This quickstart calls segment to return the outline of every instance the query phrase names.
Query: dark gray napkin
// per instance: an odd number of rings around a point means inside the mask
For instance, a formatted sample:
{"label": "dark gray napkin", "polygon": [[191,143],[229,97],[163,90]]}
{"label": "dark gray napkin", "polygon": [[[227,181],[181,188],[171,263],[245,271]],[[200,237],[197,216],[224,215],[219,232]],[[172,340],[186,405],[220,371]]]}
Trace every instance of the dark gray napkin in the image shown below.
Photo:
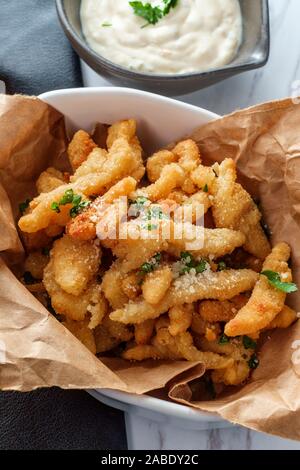
{"label": "dark gray napkin", "polygon": [[60,26],[56,13],[54,0],[0,0],[0,79],[5,81],[8,93],[14,93],[18,92],[37,95],[46,91],[63,88],[78,87],[82,86],[82,81],[78,57],[73,51]]}
{"label": "dark gray napkin", "polygon": [[[49,389],[26,393],[18,393],[4,392],[0,393],[0,449],[103,449],[122,450],[126,448],[126,439],[123,414],[98,402],[83,391],[64,391],[56,389]],[[63,33],[57,20],[54,0],[0,0],[0,79],[5,80],[8,93],[21,93],[37,95],[48,90],[83,86],[78,58],[74,53]]]}

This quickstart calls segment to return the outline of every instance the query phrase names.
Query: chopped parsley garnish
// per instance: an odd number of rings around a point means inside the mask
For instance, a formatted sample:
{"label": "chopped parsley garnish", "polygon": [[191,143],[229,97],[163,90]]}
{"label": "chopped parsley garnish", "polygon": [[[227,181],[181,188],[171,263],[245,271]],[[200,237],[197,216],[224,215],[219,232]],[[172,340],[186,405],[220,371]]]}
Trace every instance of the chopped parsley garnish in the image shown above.
{"label": "chopped parsley garnish", "polygon": [[77,216],[79,214],[90,205],[90,201],[82,201],[82,196],[74,193],[73,189],[68,189],[65,193],[61,199],[57,202],[53,202],[51,205],[51,209],[57,213],[61,213],[60,207],[69,204],[73,204],[73,206],[70,210],[70,216],[73,218]]}
{"label": "chopped parsley garnish", "polygon": [[[74,207],[70,210],[70,216],[73,218],[77,216],[79,214],[90,205],[90,202],[88,201],[81,201],[81,199],[80,200],[76,205],[72,206]],[[81,196],[79,197],[81,198]]]}
{"label": "chopped parsley garnish", "polygon": [[149,231],[158,229],[158,225],[152,222],[168,218],[167,216],[162,210],[160,206],[153,206],[148,209],[146,213],[144,213],[142,218],[148,222],[146,224],[141,227],[148,230],[150,230]]}
{"label": "chopped parsley garnish", "polygon": [[62,198],[60,199],[59,204],[60,205],[65,205],[73,203],[74,193],[72,189],[69,190],[67,190]]}
{"label": "chopped parsley garnish", "polygon": [[163,218],[167,218],[167,217],[163,212],[160,206],[152,206],[147,212],[147,220],[156,219],[162,220]]}
{"label": "chopped parsley garnish", "polygon": [[36,280],[29,271],[25,271],[27,272],[24,272],[23,277],[24,282],[26,285],[30,285],[35,283],[37,282]]}
{"label": "chopped parsley garnish", "polygon": [[111,23],[107,22],[103,22],[101,26],[104,27],[110,27],[113,25]]}
{"label": "chopped parsley garnish", "polygon": [[271,286],[281,291],[286,293],[290,293],[298,291],[298,286],[294,283],[282,282],[281,278],[279,273],[270,270],[266,270],[261,273],[262,275],[266,276]]}
{"label": "chopped parsley garnish", "polygon": [[258,343],[251,338],[245,335],[243,337],[243,344],[246,350],[247,349],[255,349]]}
{"label": "chopped parsley garnish", "polygon": [[154,224],[149,224],[151,223],[144,225],[143,224],[142,228],[148,230],[148,231],[157,230],[158,226]]}
{"label": "chopped parsley garnish", "polygon": [[218,263],[218,271],[223,271],[227,269],[227,266],[225,262],[223,261],[222,261]]}
{"label": "chopped parsley garnish", "polygon": [[154,271],[157,266],[159,265],[162,256],[161,253],[157,253],[157,254],[153,256],[149,262],[145,262],[141,267],[140,269],[141,273],[146,274],[147,274]]}
{"label": "chopped parsley garnish", "polygon": [[202,272],[206,271],[208,265],[207,261],[203,259],[199,261],[195,260],[192,255],[188,252],[181,252],[180,256],[183,266],[180,272],[181,275],[187,273],[188,273],[193,269],[195,270],[197,274],[204,273]]}
{"label": "chopped parsley garnish", "polygon": [[59,206],[60,205],[56,202],[53,202],[51,205],[51,209],[57,213],[60,213],[61,212]]}
{"label": "chopped parsley garnish", "polygon": [[229,337],[224,333],[223,333],[220,338],[219,340],[219,344],[223,345],[224,344],[228,344],[229,342]]}
{"label": "chopped parsley garnish", "polygon": [[132,200],[129,201],[131,205],[132,204],[142,206],[147,202],[149,201],[146,197],[142,196],[139,196],[135,199],[137,200],[132,201]]}
{"label": "chopped parsley garnish", "polygon": [[29,205],[31,201],[30,199],[26,199],[25,201],[19,204],[19,210],[21,214],[22,215],[23,215],[29,206]]}
{"label": "chopped parsley garnish", "polygon": [[208,186],[206,183],[204,187],[203,186],[203,191],[207,193],[209,191]]}
{"label": "chopped parsley garnish", "polygon": [[143,27],[150,25],[154,25],[165,16],[170,13],[171,9],[177,6],[179,0],[162,0],[162,4],[160,8],[160,6],[153,6],[148,2],[145,3],[141,1],[130,1],[129,4],[133,8],[134,14],[144,19],[147,23]]}
{"label": "chopped parsley garnish", "polygon": [[259,365],[259,360],[256,354],[253,354],[248,362],[248,364],[251,370],[252,369],[256,369]]}

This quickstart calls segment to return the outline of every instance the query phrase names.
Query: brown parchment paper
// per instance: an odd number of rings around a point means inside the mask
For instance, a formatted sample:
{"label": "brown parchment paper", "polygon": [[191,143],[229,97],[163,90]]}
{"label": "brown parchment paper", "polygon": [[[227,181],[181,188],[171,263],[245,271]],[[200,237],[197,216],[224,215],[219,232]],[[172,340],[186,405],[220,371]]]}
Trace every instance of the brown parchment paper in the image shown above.
{"label": "brown parchment paper", "polygon": [[[141,394],[167,387],[170,398],[186,405],[217,413],[232,422],[288,438],[300,440],[300,366],[295,359],[300,358],[300,352],[291,348],[294,341],[300,339],[300,323],[287,330],[275,331],[263,346],[260,356],[261,362],[250,383],[220,399],[210,402],[193,402],[188,383],[203,374],[203,367],[195,363],[162,361],[147,361],[142,364],[131,364],[120,359],[106,358],[100,361],[95,357],[40,304],[16,278],[12,272],[20,261],[23,251],[16,228],[15,220],[19,202],[34,194],[34,183],[39,173],[52,164],[62,169],[65,164],[66,139],[63,116],[55,110],[36,98],[0,96],[0,352],[0,389],[26,391],[41,387],[59,386],[63,388],[108,388]],[[258,197],[262,203],[265,219],[273,233],[273,241],[285,240],[292,246],[294,279],[300,286],[300,253],[296,244],[300,237],[300,105],[285,100],[266,104],[238,112],[208,124],[195,131],[191,136],[197,141],[204,159],[209,163],[231,157],[237,162],[240,179],[254,197]],[[290,304],[300,311],[300,295],[290,296]]]}

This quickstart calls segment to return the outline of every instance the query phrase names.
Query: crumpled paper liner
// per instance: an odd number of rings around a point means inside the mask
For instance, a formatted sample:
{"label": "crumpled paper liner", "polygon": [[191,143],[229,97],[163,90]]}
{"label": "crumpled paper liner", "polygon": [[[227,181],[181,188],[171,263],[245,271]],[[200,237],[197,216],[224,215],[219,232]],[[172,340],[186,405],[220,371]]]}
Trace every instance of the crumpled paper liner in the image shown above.
{"label": "crumpled paper liner", "polygon": [[[38,302],[16,278],[9,268],[14,269],[23,253],[15,224],[18,203],[34,194],[34,182],[42,170],[53,164],[62,169],[66,164],[65,153],[67,142],[62,115],[39,99],[16,96],[12,97],[0,95],[0,248],[2,259],[0,263],[0,389],[26,391],[41,387],[59,386],[63,388],[108,388],[141,394],[167,387],[169,398],[189,406],[216,413],[223,418],[250,428],[293,439],[300,439],[300,360],[300,352],[291,348],[293,342],[300,339],[300,323],[287,330],[279,330],[272,333],[261,349],[260,366],[254,373],[251,382],[244,387],[229,392],[226,396],[214,401],[194,401],[188,383],[204,373],[201,364],[184,362],[152,361],[134,364],[115,358],[97,359]],[[273,233],[273,242],[284,240],[291,244],[293,255],[294,280],[300,285],[300,253],[297,249],[297,240],[300,236],[300,106],[288,99],[240,111],[210,123],[196,130],[191,137],[198,142],[204,161],[208,163],[230,157],[237,162],[240,180],[255,198],[259,198],[263,207],[265,219]],[[300,310],[300,295],[289,296],[290,305]]]}

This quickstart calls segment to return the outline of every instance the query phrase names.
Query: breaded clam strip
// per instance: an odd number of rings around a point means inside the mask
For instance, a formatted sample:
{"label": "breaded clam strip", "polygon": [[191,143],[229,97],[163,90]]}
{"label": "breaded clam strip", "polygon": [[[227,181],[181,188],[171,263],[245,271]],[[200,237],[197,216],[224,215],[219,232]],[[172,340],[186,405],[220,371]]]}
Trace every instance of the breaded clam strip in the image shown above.
{"label": "breaded clam strip", "polygon": [[233,364],[233,359],[210,352],[204,352],[197,349],[193,343],[192,335],[188,332],[182,332],[174,338],[170,333],[167,328],[161,328],[158,332],[153,341],[157,349],[159,349],[164,354],[171,359],[185,359],[192,362],[200,362],[204,364],[207,369],[220,369],[228,367]]}
{"label": "breaded clam strip", "polygon": [[98,319],[103,318],[106,312],[106,304],[99,286],[95,281],[92,281],[87,289],[79,296],[75,296],[66,292],[59,286],[55,280],[53,261],[51,259],[44,271],[43,283],[51,299],[52,306],[57,313],[65,316],[74,321],[83,321],[90,309],[92,309],[92,315],[97,315]]}
{"label": "breaded clam strip", "polygon": [[137,128],[137,124],[134,119],[125,120],[116,122],[108,129],[107,146],[110,153],[113,149],[116,142],[124,140],[129,143],[132,158],[133,162],[133,166],[132,171],[127,174],[135,178],[138,182],[143,177],[145,173],[145,169],[144,164],[142,158],[142,149],[138,138],[136,135]]}
{"label": "breaded clam strip", "polygon": [[[286,297],[286,293],[282,292],[271,285],[266,276],[260,275],[259,279],[248,302],[238,313],[235,317],[226,324],[225,330],[225,334],[229,336],[247,335],[255,333],[263,329],[272,322],[272,321],[279,313],[283,309]],[[263,266],[263,271],[269,270],[276,272],[280,275],[283,282],[291,282],[292,278],[291,271],[287,263],[290,257],[290,247],[285,243],[280,243],[273,248],[271,253],[266,259]]]}
{"label": "breaded clam strip", "polygon": [[66,183],[64,179],[63,173],[56,169],[52,167],[49,167],[48,169],[42,172],[36,182],[36,187],[39,194],[52,191],[54,189]]}
{"label": "breaded clam strip", "polygon": [[55,280],[60,287],[66,292],[73,295],[78,296],[87,288],[88,284],[98,271],[101,259],[101,249],[93,242],[86,242],[73,239],[67,235],[64,235],[63,237],[55,241],[51,253],[51,257],[53,264]]}
{"label": "breaded clam strip", "polygon": [[175,305],[181,305],[185,303],[191,303],[199,300],[206,299],[227,300],[241,293],[252,289],[258,278],[258,274],[250,270],[245,269],[243,270],[229,270],[218,272],[206,271],[202,274],[195,275],[187,274],[175,280],[172,286],[159,304],[154,306],[141,299],[139,301],[126,304],[124,308],[115,311],[110,314],[111,319],[125,323],[140,323],[151,318],[156,318],[168,310]]}
{"label": "breaded clam strip", "polygon": [[124,178],[109,189],[104,195],[97,198],[90,206],[87,210],[80,214],[69,223],[67,227],[67,233],[73,238],[87,241],[96,238],[96,226],[106,208],[106,205],[110,205],[117,199],[123,196],[127,196],[136,189],[137,181],[131,177]]}
{"label": "breaded clam strip", "polygon": [[74,171],[86,160],[89,155],[97,146],[90,136],[87,132],[83,130],[79,130],[79,131],[75,133],[68,147],[68,154],[69,160]]}
{"label": "breaded clam strip", "polygon": [[[228,229],[212,229],[204,228],[188,223],[182,224],[182,226],[178,227],[170,221],[171,233],[169,250],[173,255],[180,256],[180,252],[185,251],[190,251],[195,256],[201,256],[206,257],[211,255],[217,258],[232,253],[234,249],[243,245],[246,239],[244,234],[242,232]],[[182,233],[181,237],[176,236],[176,233]],[[202,246],[201,245],[202,239],[203,241]]]}
{"label": "breaded clam strip", "polygon": [[119,240],[117,245],[112,248],[113,254],[117,257],[122,261],[119,268],[123,274],[127,273],[131,271],[139,268],[143,263],[148,261],[156,254],[163,251],[166,251],[168,245],[166,241],[152,238],[146,239],[134,239],[126,238],[128,239]]}
{"label": "breaded clam strip", "polygon": [[261,227],[260,223],[261,215],[256,205],[248,193],[243,188],[240,184],[236,183],[236,170],[234,161],[231,159],[225,159],[219,166],[219,173],[212,188],[214,197],[213,204],[213,216],[217,227],[222,228],[230,228],[235,230],[239,230],[245,234],[246,238],[244,249],[258,258],[263,259],[269,254],[271,250],[270,245]]}
{"label": "breaded clam strip", "polygon": [[271,323],[267,325],[266,330],[280,328],[284,329],[287,328],[297,320],[297,314],[294,310],[289,307],[285,305],[280,313],[273,319]]}
{"label": "breaded clam strip", "polygon": [[156,201],[160,199],[164,199],[174,189],[181,186],[183,184],[185,177],[185,173],[179,164],[172,163],[164,167],[159,178],[156,182],[141,190],[141,194],[153,201]]}
{"label": "breaded clam strip", "polygon": [[51,224],[64,225],[70,220],[69,212],[72,207],[72,203],[60,207],[60,214],[50,208],[53,202],[59,203],[66,191],[71,189],[77,194],[87,196],[103,193],[119,180],[130,174],[136,164],[132,157],[129,145],[125,145],[110,155],[104,164],[100,173],[90,174],[81,177],[73,183],[61,186],[48,193],[42,194],[33,200],[30,204],[30,208],[31,212],[20,218],[19,223],[20,229],[25,232],[32,233],[47,227]]}
{"label": "breaded clam strip", "polygon": [[122,358],[127,360],[134,361],[143,361],[149,359],[157,359],[155,360],[167,358],[160,350],[153,345],[138,344],[128,349],[122,353]]}

